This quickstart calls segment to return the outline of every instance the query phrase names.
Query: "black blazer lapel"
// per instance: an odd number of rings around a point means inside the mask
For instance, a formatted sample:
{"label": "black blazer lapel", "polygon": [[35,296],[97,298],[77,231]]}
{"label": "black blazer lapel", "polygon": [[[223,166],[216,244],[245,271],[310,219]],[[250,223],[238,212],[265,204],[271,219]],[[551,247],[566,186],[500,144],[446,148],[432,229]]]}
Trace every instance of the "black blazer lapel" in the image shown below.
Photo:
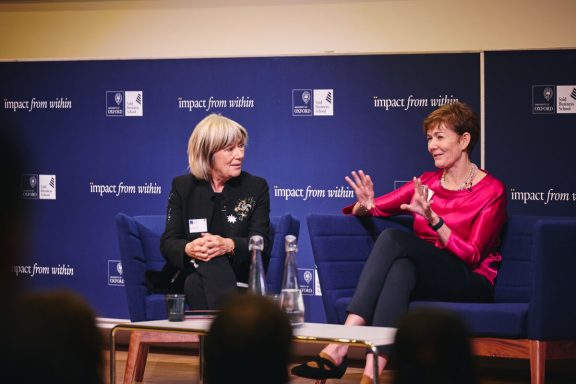
{"label": "black blazer lapel", "polygon": [[[188,226],[188,219],[207,219],[207,228],[210,228],[214,208],[214,204],[211,199],[213,192],[208,182],[204,181],[199,181],[189,192],[188,197],[187,218],[185,218],[186,222],[184,224],[186,229]],[[188,233],[191,240],[199,237],[201,233]]]}

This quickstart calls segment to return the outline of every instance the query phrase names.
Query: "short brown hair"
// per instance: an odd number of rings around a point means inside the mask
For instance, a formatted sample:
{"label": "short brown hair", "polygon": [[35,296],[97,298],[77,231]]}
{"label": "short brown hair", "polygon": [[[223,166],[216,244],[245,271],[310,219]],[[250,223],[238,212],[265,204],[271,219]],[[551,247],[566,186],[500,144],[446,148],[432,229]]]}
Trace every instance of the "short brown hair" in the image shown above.
{"label": "short brown hair", "polygon": [[455,102],[457,103],[445,104],[432,112],[423,120],[423,129],[425,134],[431,129],[443,123],[456,132],[460,136],[467,132],[470,134],[470,142],[466,150],[470,154],[474,148],[479,138],[480,132],[480,125],[478,119],[471,108],[463,102]]}

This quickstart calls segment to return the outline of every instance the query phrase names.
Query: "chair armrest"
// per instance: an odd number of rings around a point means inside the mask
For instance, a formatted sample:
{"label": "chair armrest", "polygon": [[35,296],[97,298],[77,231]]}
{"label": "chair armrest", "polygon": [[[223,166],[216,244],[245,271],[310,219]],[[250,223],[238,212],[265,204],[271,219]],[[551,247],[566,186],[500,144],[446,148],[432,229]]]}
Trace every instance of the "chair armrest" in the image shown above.
{"label": "chair armrest", "polygon": [[529,339],[548,340],[576,340],[576,280],[574,276],[576,272],[576,218],[546,217],[538,220],[534,225],[534,240],[532,253],[533,263],[533,284],[531,289],[528,320],[528,335]]}
{"label": "chair armrest", "polygon": [[387,228],[408,229],[411,224],[411,217],[383,218],[363,217],[323,214],[308,214],[307,221],[312,250],[322,291],[322,298],[327,321],[334,324],[340,323],[345,316],[342,305],[337,305],[353,295],[358,279],[375,240],[383,229]]}
{"label": "chair armrest", "polygon": [[118,232],[119,247],[123,269],[123,273],[128,306],[131,320],[134,321],[141,321],[146,320],[145,303],[145,296],[149,293],[145,281],[145,277],[146,264],[140,239],[138,228],[134,218],[119,212],[115,219]]}
{"label": "chair armrest", "polygon": [[270,258],[266,274],[266,287],[268,293],[280,293],[283,276],[285,260],[285,235],[292,235],[298,238],[299,236],[300,223],[299,219],[287,213],[281,216],[271,216],[270,231],[271,251]]}

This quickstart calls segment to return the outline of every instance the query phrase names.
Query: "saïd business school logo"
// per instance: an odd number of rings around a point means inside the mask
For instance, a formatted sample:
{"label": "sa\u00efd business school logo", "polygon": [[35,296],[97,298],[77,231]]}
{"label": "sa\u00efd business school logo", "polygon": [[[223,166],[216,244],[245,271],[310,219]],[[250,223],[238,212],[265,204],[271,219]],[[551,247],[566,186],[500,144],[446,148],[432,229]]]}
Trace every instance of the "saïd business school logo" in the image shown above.
{"label": "sa\u00efd business school logo", "polygon": [[106,91],[106,116],[111,117],[139,117],[143,116],[143,91]]}
{"label": "sa\u00efd business school logo", "polygon": [[292,116],[334,116],[334,89],[292,89]]}
{"label": "sa\u00efd business school logo", "polygon": [[557,113],[576,113],[576,85],[557,85]]}
{"label": "sa\u00efd business school logo", "polygon": [[23,174],[21,178],[21,198],[26,199],[55,200],[56,198],[56,175],[30,174]]}
{"label": "sa\u00efd business school logo", "polygon": [[576,85],[532,85],[532,101],[533,99],[532,110],[532,114],[565,114],[576,113]]}

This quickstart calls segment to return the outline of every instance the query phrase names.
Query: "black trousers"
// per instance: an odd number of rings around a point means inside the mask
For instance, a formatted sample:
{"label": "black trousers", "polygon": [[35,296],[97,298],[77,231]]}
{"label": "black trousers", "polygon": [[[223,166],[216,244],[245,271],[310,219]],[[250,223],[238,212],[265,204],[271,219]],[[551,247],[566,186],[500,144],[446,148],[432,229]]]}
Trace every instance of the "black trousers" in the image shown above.
{"label": "black trousers", "polygon": [[208,262],[198,262],[198,267],[187,276],[184,283],[184,291],[190,310],[219,309],[226,298],[232,294],[238,293],[235,274],[230,262],[226,256],[221,256],[213,259]]}
{"label": "black trousers", "polygon": [[[352,299],[347,309],[349,313],[357,314],[367,321],[367,325],[395,327],[402,315],[406,313],[410,300],[452,301],[457,302],[489,302],[493,300],[493,285],[485,278],[475,273],[459,259],[447,251],[440,249],[409,232],[395,229],[389,229],[382,232],[376,241],[364,267]],[[389,352],[389,348],[378,348],[383,353]]]}

